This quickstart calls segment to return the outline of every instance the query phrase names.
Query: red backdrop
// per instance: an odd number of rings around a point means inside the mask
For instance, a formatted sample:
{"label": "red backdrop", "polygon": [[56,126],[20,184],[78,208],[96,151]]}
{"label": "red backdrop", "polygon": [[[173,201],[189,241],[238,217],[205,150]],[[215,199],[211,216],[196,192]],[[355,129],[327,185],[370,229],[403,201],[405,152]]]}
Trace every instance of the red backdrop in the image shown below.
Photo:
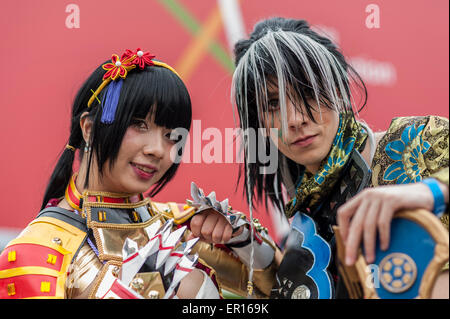
{"label": "red backdrop", "polygon": [[[78,88],[93,69],[113,53],[120,54],[124,49],[141,47],[155,53],[160,59],[173,66],[181,73],[191,94],[194,120],[201,120],[202,129],[216,126],[223,134],[226,127],[234,127],[230,93],[232,66],[224,20],[220,18],[219,2],[199,0],[138,0],[128,3],[116,0],[75,0],[71,2],[58,0],[23,0],[2,2],[0,13],[1,51],[0,103],[1,107],[0,125],[1,139],[0,191],[1,195],[0,228],[23,228],[37,214],[46,184],[55,163],[68,138],[71,102]],[[364,77],[369,91],[368,106],[359,114],[376,130],[385,130],[394,116],[435,114],[448,117],[449,79],[449,17],[447,0],[382,1],[350,0],[343,1],[257,0],[241,0],[239,4],[245,32],[250,32],[255,22],[272,15],[306,19],[313,25],[333,36]],[[248,211],[241,190],[235,191],[238,163],[182,163],[176,177],[155,199],[161,201],[185,201],[189,196],[189,184],[192,179],[207,192],[215,190],[219,199],[227,197],[234,208]],[[261,209],[254,214],[271,226],[265,211]],[[379,21],[373,19],[378,12]],[[369,4],[377,4],[376,10]]]}

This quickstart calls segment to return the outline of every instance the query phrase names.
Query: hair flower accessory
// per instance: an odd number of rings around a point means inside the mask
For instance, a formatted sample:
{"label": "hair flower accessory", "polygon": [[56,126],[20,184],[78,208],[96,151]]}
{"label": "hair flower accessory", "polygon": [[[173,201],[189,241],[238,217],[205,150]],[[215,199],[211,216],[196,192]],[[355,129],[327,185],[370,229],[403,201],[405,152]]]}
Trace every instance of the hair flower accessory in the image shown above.
{"label": "hair flower accessory", "polygon": [[[88,102],[88,109],[97,98],[102,107],[101,123],[110,124],[114,122],[116,111],[120,96],[121,89],[128,72],[137,67],[142,70],[147,66],[158,66],[163,67],[171,71],[179,77],[178,73],[171,66],[159,61],[153,61],[156,55],[153,55],[148,52],[144,52],[141,48],[138,48],[134,51],[127,49],[120,58],[117,54],[113,54],[110,62],[103,64],[102,68],[107,71],[104,75],[101,85],[97,88],[95,92],[92,89],[93,94]],[[104,88],[106,89],[102,102],[98,97]]]}
{"label": "hair flower accessory", "polygon": [[102,65],[102,68],[107,71],[103,77],[103,80],[107,80],[109,78],[113,79],[111,80],[116,80],[119,76],[124,79],[126,78],[127,74],[128,71],[136,67],[136,65],[130,62],[130,58],[124,59],[124,56],[122,56],[122,59],[119,59],[119,55],[113,54],[111,59],[112,63],[106,63]]}
{"label": "hair flower accessory", "polygon": [[122,60],[125,59],[133,58],[131,61],[131,63],[138,66],[142,71],[146,65],[151,66],[155,63],[151,60],[155,58],[155,55],[153,55],[148,52],[144,52],[140,49],[142,48],[137,48],[135,52],[132,51],[128,49],[126,51],[122,56]]}

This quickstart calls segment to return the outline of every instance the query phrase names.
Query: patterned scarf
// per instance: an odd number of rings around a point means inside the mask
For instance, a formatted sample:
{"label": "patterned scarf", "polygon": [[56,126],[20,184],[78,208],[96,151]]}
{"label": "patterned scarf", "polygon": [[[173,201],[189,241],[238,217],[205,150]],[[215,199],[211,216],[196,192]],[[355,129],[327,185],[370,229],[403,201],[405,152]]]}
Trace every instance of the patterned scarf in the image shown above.
{"label": "patterned scarf", "polygon": [[350,158],[353,150],[361,147],[365,141],[368,135],[364,129],[354,118],[352,112],[344,112],[340,114],[338,130],[327,158],[324,159],[315,175],[308,172],[303,168],[298,180],[296,187],[296,195],[286,206],[285,213],[288,218],[292,217],[296,211],[310,209],[312,212],[317,205],[326,199],[339,179],[343,168]]}

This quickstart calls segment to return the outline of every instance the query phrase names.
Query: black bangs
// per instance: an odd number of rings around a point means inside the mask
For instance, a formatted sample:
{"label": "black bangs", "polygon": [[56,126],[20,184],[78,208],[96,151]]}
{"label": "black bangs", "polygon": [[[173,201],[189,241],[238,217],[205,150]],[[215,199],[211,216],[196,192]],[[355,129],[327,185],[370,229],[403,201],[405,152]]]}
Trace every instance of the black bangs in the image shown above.
{"label": "black bangs", "polygon": [[149,113],[154,116],[154,120],[157,125],[171,129],[181,127],[189,130],[191,123],[192,114],[190,97],[184,84],[178,76],[171,71],[163,67],[155,66],[147,67],[142,71],[138,70],[134,70],[129,73],[123,84],[122,90],[116,115],[116,121],[126,123],[127,128],[131,122],[131,118],[146,118]]}
{"label": "black bangs", "polygon": [[[300,106],[303,106],[309,118],[314,122],[317,122],[312,112],[318,112],[317,106],[312,106],[309,102],[315,102],[317,96],[321,106],[324,106],[330,109],[334,109],[331,101],[332,99],[326,89],[326,85],[319,76],[314,79],[317,81],[318,86],[315,91],[307,75],[304,61],[300,61],[297,54],[285,42],[275,39],[278,49],[279,57],[285,65],[286,72],[284,80],[287,98],[296,106],[299,112],[303,112]],[[276,64],[273,54],[263,48],[259,51],[260,57],[258,60],[260,63],[257,67],[266,77],[268,86],[274,88],[278,89],[278,84]],[[309,66],[314,74],[320,74],[322,66],[318,65],[317,61],[310,55],[306,54]],[[344,69],[348,68],[343,56],[339,56],[339,52],[336,51],[337,59]],[[341,79],[344,83],[344,88],[347,94],[350,95],[349,83],[347,78],[341,76]],[[339,85],[336,79],[334,84],[337,88]],[[340,75],[335,74],[335,78]],[[301,46],[300,41],[297,45]]]}

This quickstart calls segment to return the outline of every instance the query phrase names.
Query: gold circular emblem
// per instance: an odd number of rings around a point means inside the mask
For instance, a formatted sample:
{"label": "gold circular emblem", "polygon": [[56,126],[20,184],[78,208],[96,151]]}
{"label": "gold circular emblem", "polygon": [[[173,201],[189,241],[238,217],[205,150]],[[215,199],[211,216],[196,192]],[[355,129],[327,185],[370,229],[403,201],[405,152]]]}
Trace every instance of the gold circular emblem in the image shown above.
{"label": "gold circular emblem", "polygon": [[159,292],[155,290],[151,290],[148,295],[150,299],[158,299],[159,297]]}
{"label": "gold circular emblem", "polygon": [[138,277],[132,280],[130,284],[131,288],[137,292],[140,292],[144,287],[144,280],[142,278]]}
{"label": "gold circular emblem", "polygon": [[291,296],[291,299],[310,299],[311,295],[310,289],[306,286],[304,285],[300,285],[294,290]]}
{"label": "gold circular emblem", "polygon": [[119,277],[120,272],[120,268],[117,266],[115,266],[112,270],[112,272],[113,276],[118,277]]}
{"label": "gold circular emblem", "polygon": [[417,275],[417,267],[415,263],[412,258],[405,254],[401,253],[391,253],[382,259],[379,265],[380,273],[380,281],[383,287],[390,292],[395,293],[401,293],[409,289],[414,283],[416,279]]}

